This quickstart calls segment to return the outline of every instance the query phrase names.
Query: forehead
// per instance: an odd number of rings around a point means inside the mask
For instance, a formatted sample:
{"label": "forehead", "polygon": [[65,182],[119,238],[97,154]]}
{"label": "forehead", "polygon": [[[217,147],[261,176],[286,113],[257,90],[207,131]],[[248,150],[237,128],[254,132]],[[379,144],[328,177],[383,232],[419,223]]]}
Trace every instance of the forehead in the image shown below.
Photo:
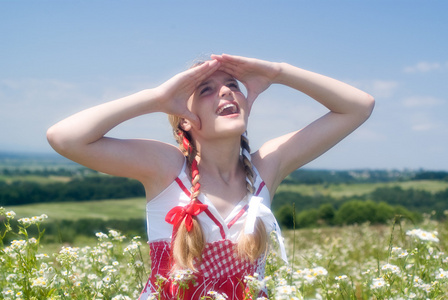
{"label": "forehead", "polygon": [[226,81],[235,80],[235,78],[227,73],[218,70],[218,71],[215,72],[201,83],[200,85],[206,84],[213,81]]}

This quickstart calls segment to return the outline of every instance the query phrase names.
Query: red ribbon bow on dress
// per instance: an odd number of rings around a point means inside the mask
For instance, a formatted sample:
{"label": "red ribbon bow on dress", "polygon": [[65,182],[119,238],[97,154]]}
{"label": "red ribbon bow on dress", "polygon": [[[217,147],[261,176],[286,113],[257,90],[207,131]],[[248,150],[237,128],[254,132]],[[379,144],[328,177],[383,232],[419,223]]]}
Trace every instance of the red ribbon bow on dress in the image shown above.
{"label": "red ribbon bow on dress", "polygon": [[183,220],[185,219],[185,225],[188,232],[190,232],[193,227],[193,221],[192,217],[198,215],[202,212],[206,210],[208,206],[199,202],[199,201],[194,200],[184,207],[180,206],[175,207],[168,212],[165,218],[165,221],[173,225],[173,232],[177,232],[177,230]]}

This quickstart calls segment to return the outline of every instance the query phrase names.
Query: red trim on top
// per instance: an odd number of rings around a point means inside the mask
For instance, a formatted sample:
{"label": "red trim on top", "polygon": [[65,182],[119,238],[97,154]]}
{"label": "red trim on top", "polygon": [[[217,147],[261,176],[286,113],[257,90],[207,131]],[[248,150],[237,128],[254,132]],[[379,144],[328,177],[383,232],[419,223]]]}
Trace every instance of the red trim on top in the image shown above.
{"label": "red trim on top", "polygon": [[[223,226],[209,210],[208,208],[204,211],[210,219],[219,227],[222,238],[225,239],[226,237],[226,235]],[[188,197],[191,197],[191,193],[190,192],[185,186],[181,180],[177,177],[175,180],[179,186]],[[197,201],[202,204],[202,202],[198,200]]]}
{"label": "red trim on top", "polygon": [[[209,210],[208,208],[204,211],[214,223],[219,227],[222,238],[225,239],[225,232],[223,226]],[[247,210],[249,206],[245,205],[238,213],[226,226],[230,229],[236,222]],[[181,180],[177,177],[175,180],[184,193],[189,197],[191,197],[191,193],[185,186]],[[258,196],[265,185],[265,181],[262,181],[259,186],[254,196]],[[197,201],[202,204],[203,203],[198,200]]]}
{"label": "red trim on top", "polygon": [[[247,210],[249,206],[248,204],[244,206],[232,220],[228,223],[227,227],[230,229],[236,222]],[[260,193],[262,189],[265,185],[264,181],[263,180],[260,184],[259,189],[258,187],[256,194],[255,192],[255,196],[258,196]]]}
{"label": "red trim on top", "polygon": [[262,189],[265,185],[265,183],[263,180],[260,184],[260,185],[256,193],[255,192],[255,196],[258,196],[260,193]]}
{"label": "red trim on top", "polygon": [[247,210],[249,206],[247,203],[238,213],[228,224],[227,227],[230,229],[236,222]]}
{"label": "red trim on top", "polygon": [[185,186],[181,180],[177,177],[175,180],[178,184],[179,186],[188,197],[191,197],[191,193],[190,192]]}
{"label": "red trim on top", "polygon": [[220,233],[223,239],[227,238],[226,237],[226,236],[223,226],[209,210],[208,209],[204,211],[215,223],[220,229]]}

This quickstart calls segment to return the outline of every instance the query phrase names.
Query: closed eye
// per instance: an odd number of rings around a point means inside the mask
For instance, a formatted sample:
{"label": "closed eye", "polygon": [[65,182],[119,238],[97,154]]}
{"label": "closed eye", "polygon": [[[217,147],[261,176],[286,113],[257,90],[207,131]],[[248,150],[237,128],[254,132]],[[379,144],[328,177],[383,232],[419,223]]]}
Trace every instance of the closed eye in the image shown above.
{"label": "closed eye", "polygon": [[240,91],[239,90],[239,86],[237,82],[232,82],[226,85],[228,86],[228,87],[232,89]]}
{"label": "closed eye", "polygon": [[200,90],[200,95],[202,95],[206,93],[211,90],[211,87],[207,86],[203,88]]}

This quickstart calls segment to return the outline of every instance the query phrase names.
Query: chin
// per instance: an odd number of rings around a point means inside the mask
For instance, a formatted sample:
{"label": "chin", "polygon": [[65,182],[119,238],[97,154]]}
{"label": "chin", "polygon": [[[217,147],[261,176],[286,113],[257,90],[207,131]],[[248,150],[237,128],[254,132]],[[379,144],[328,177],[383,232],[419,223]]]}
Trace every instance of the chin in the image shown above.
{"label": "chin", "polygon": [[237,126],[228,127],[224,126],[219,128],[215,128],[217,129],[217,132],[221,132],[223,135],[230,136],[239,136],[243,134],[246,130],[248,128],[244,125],[245,126],[241,126],[235,127]]}

